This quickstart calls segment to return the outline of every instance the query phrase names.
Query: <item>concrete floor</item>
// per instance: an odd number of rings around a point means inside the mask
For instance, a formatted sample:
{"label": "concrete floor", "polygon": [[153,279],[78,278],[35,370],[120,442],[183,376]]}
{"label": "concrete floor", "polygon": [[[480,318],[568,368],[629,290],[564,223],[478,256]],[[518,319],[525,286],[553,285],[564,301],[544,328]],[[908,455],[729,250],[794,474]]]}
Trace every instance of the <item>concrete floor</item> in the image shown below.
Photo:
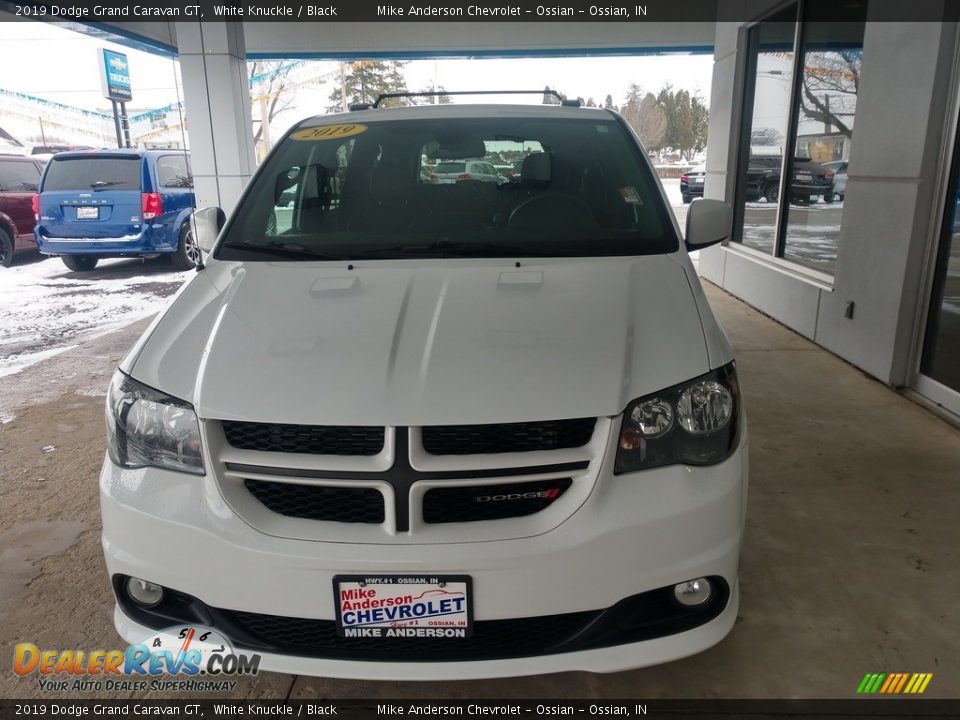
{"label": "concrete floor", "polygon": [[[509,680],[425,684],[342,681],[271,674],[240,682],[234,697],[371,698],[403,697],[588,698],[851,697],[866,672],[934,672],[925,697],[960,697],[960,582],[957,553],[960,548],[960,431],[709,284],[706,291],[736,350],[751,430],[751,491],[741,575],[742,603],[740,619],[728,639],[703,654],[663,666],[606,676],[576,673]],[[96,478],[103,452],[102,397],[91,396],[91,388],[104,386],[115,363],[145,325],[141,322],[6,378],[0,410],[17,418],[0,427],[0,656],[10,660],[14,643],[28,641],[50,648],[114,648],[120,645],[110,622],[112,601],[100,554]],[[35,677],[19,679],[8,670],[0,673],[0,698],[39,696]]]}

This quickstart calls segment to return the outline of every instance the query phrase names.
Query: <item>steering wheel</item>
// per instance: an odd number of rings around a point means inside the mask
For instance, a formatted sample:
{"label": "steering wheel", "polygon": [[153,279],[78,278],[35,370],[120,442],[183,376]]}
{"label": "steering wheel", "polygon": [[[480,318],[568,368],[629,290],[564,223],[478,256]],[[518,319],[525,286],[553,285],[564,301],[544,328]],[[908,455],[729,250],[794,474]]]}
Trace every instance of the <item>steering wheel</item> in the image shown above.
{"label": "steering wheel", "polygon": [[593,213],[585,201],[578,196],[566,193],[551,192],[532,196],[518,204],[511,212],[507,221],[507,227],[521,228],[525,226],[542,228],[557,225],[564,227],[580,225],[593,228],[597,226]]}

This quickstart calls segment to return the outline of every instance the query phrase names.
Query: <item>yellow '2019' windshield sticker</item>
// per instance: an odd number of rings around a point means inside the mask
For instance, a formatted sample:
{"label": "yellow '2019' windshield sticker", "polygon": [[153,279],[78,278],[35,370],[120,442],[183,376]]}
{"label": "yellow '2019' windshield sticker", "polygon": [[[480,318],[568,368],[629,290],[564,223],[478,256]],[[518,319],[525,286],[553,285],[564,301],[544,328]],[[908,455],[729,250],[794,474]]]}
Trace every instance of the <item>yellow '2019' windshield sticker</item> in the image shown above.
{"label": "yellow '2019' windshield sticker", "polygon": [[316,141],[338,139],[349,137],[363,133],[368,129],[366,125],[353,123],[347,124],[325,125],[308,128],[294,132],[290,137],[294,140],[307,141]]}

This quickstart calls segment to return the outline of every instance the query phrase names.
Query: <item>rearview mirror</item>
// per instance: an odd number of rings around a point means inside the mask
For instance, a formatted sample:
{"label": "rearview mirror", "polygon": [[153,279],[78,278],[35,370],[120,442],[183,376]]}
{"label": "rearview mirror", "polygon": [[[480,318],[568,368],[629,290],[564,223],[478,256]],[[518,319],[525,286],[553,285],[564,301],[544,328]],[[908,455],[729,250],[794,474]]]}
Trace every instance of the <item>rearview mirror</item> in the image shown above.
{"label": "rearview mirror", "polygon": [[701,198],[693,201],[689,207],[686,220],[685,244],[688,251],[704,248],[727,239],[731,234],[733,214],[731,206],[722,201]]}
{"label": "rearview mirror", "polygon": [[458,160],[483,158],[486,154],[486,147],[484,141],[478,137],[452,137],[428,142],[423,151],[429,160]]}
{"label": "rearview mirror", "polygon": [[190,221],[194,231],[197,243],[204,256],[204,261],[213,249],[220,231],[223,227],[226,219],[224,211],[220,208],[215,206],[198,209],[194,212]]}
{"label": "rearview mirror", "polygon": [[[274,195],[275,206],[284,207],[292,203],[296,192],[296,186],[300,182],[302,171],[300,167],[293,167],[277,176],[275,180]],[[289,188],[294,188],[293,192],[288,192]]]}

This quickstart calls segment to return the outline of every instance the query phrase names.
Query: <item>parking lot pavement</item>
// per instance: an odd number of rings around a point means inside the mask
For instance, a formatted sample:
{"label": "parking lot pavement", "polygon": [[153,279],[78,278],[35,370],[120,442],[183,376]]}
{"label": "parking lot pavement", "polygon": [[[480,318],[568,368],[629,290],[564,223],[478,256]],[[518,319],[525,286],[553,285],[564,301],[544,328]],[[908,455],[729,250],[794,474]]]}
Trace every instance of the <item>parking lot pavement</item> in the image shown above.
{"label": "parking lot pavement", "polygon": [[[604,676],[582,673],[454,683],[408,683],[335,680],[268,673],[238,682],[233,698],[419,698],[852,697],[863,673],[880,671],[935,672],[924,697],[960,696],[960,616],[956,611],[956,554],[960,539],[954,511],[960,504],[955,468],[960,467],[960,431],[833,356],[709,284],[706,291],[735,348],[751,427],[751,487],[741,571],[742,603],[737,625],[727,639],[704,653],[662,666]],[[0,698],[43,697],[35,676],[18,678],[9,665],[15,643],[32,642],[43,648],[121,649],[112,625],[112,600],[100,549],[97,477],[104,453],[102,391],[119,358],[145,327],[145,321],[100,337],[3,379],[5,388],[23,388],[37,397],[16,407],[16,418],[0,427],[0,668]],[[124,696],[130,693],[93,692],[90,697]]]}
{"label": "parking lot pavement", "polygon": [[103,260],[92,272],[74,272],[67,269],[59,259],[35,255],[18,260],[18,265],[0,270],[0,368],[0,377],[14,373],[90,338],[127,325],[157,312],[189,275],[183,272],[172,272],[164,257],[150,260],[130,259]]}

